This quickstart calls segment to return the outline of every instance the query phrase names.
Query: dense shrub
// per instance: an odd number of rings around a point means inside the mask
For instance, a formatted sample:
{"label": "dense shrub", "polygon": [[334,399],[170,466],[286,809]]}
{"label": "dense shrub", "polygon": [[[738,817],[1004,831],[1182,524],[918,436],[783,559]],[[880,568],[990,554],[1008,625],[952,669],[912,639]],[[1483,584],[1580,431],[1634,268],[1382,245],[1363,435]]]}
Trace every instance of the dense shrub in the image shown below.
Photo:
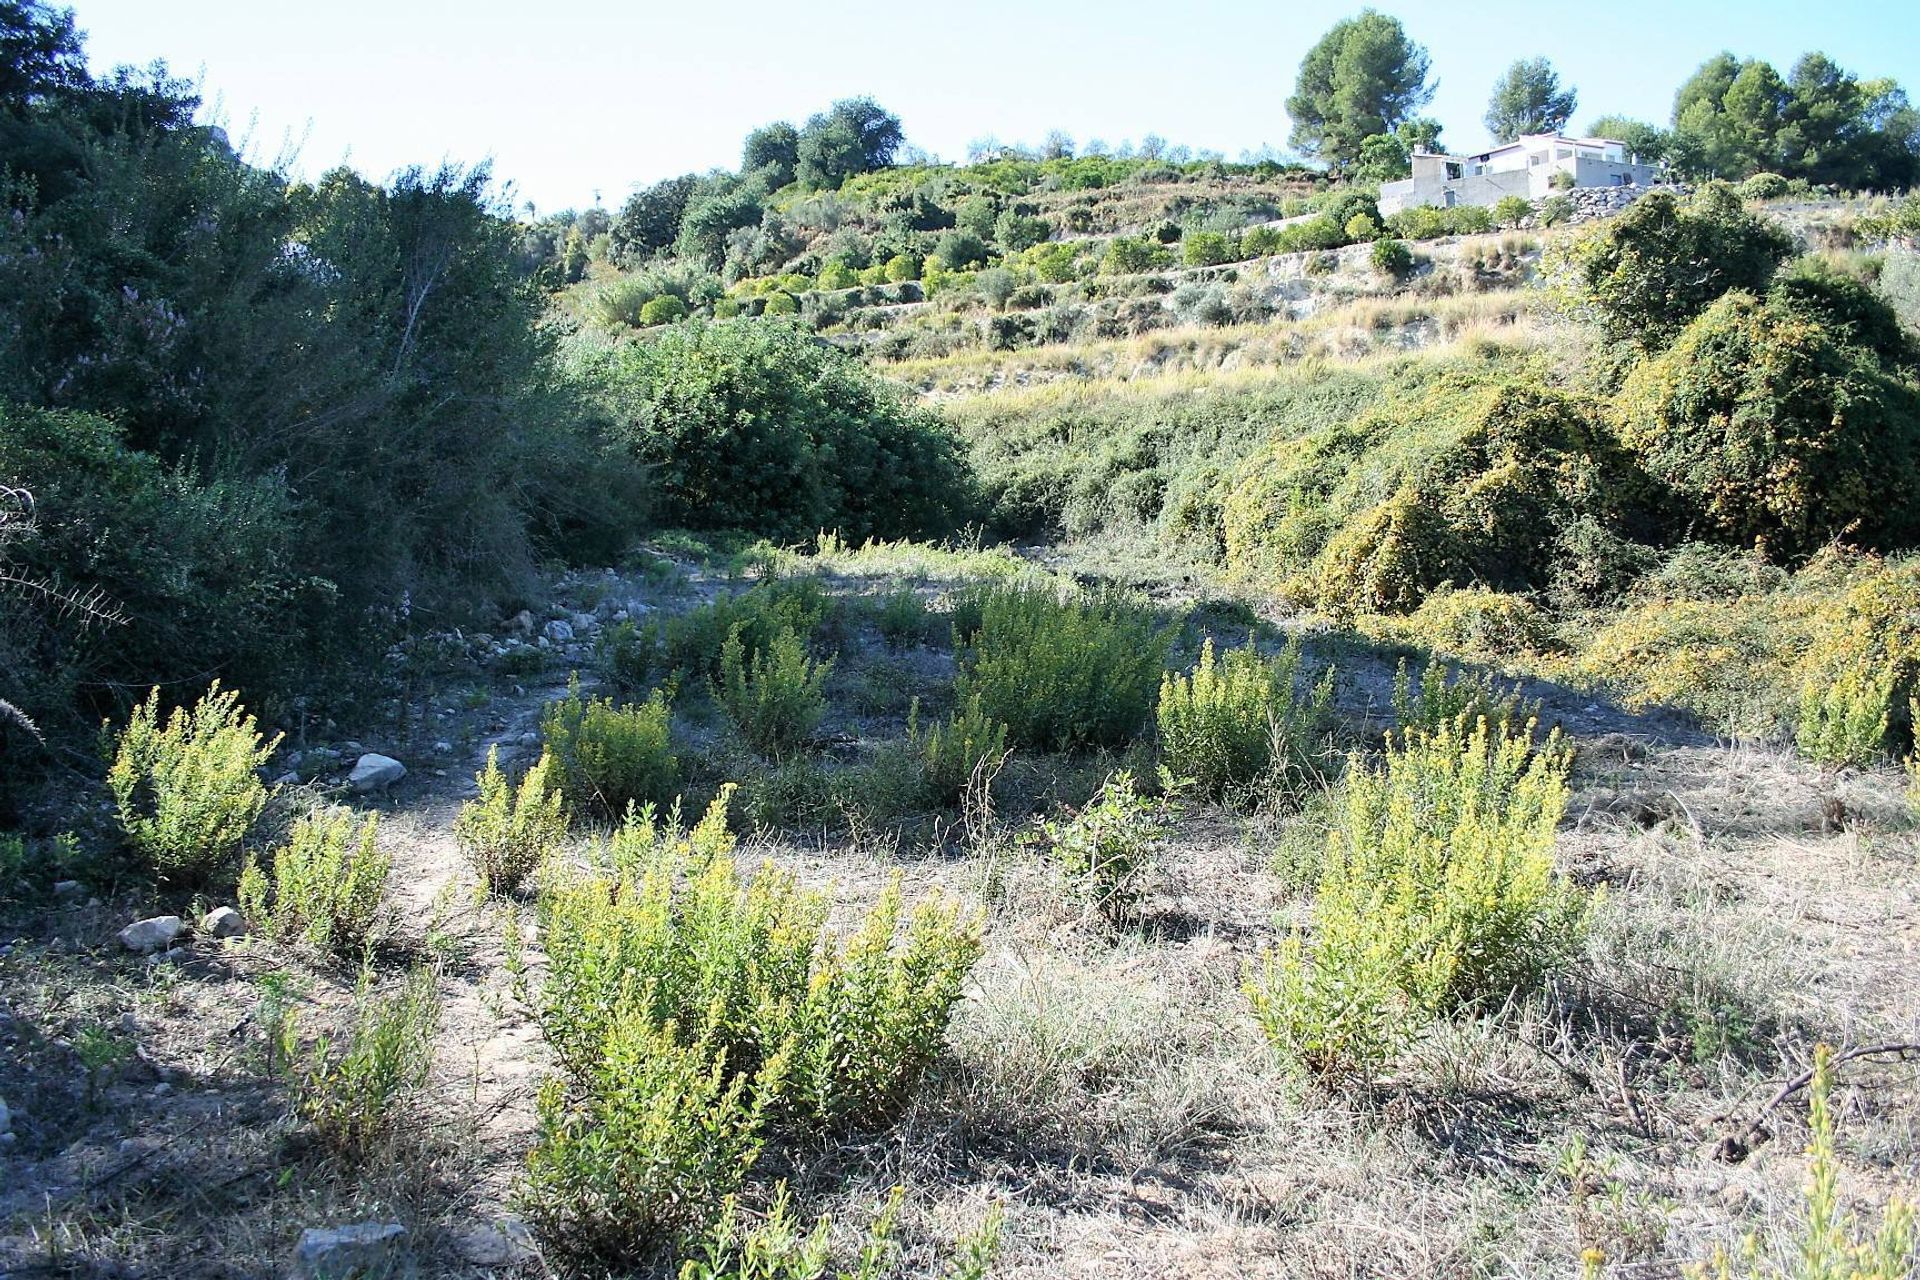
{"label": "dense shrub", "polygon": [[1791,236],[1767,219],[1747,212],[1729,188],[1714,184],[1683,203],[1664,190],[1647,194],[1618,216],[1603,221],[1552,259],[1566,297],[1612,338],[1655,351],[1717,299],[1733,289],[1761,290],[1792,251]]}
{"label": "dense shrub", "polygon": [[780,630],[789,630],[810,643],[830,617],[834,601],[811,575],[770,579],[741,594],[720,593],[713,600],[685,612],[655,618],[644,625],[618,624],[605,630],[598,645],[599,657],[616,683],[629,690],[641,689],[653,680],[678,676],[700,681],[718,677],[725,640],[738,628],[746,651],[753,654],[766,647]]}
{"label": "dense shrub", "polygon": [[270,877],[256,862],[250,862],[239,883],[238,902],[250,926],[284,943],[301,942],[325,957],[354,958],[379,939],[389,921],[391,859],[378,846],[378,815],[369,814],[358,824],[350,810],[321,810],[295,821],[286,844],[272,852]]}
{"label": "dense shrub", "polygon": [[665,519],[695,529],[741,529],[794,540],[834,528],[853,538],[927,535],[949,529],[967,512],[967,478],[955,441],[933,415],[911,406],[850,357],[788,325],[739,321],[677,326],[652,343],[606,351],[590,359],[591,375],[603,380],[605,405],[639,460],[654,469]]}
{"label": "dense shrub", "polygon": [[665,695],[657,692],[643,703],[617,707],[611,699],[581,698],[577,676],[570,684],[567,698],[548,704],[542,719],[542,735],[558,769],[559,788],[575,812],[617,817],[633,804],[667,805],[676,797],[679,781],[679,761],[673,751],[670,710]]}
{"label": "dense shrub", "polygon": [[1748,177],[1740,184],[1739,193],[1743,199],[1762,201],[1776,199],[1788,194],[1792,186],[1788,179],[1776,173],[1762,172]]}
{"label": "dense shrub", "polygon": [[479,875],[483,888],[492,893],[513,893],[557,849],[567,834],[568,822],[563,796],[558,789],[553,756],[544,753],[536,764],[526,772],[516,788],[498,768],[498,748],[490,748],[486,767],[477,777],[478,797],[462,805],[453,830],[464,854]]}
{"label": "dense shrub", "polygon": [[723,794],[691,834],[634,814],[601,851],[599,871],[557,877],[542,893],[539,910],[550,966],[537,998],[539,1018],[558,1059],[583,1082],[593,1080],[609,1037],[634,1023],[724,1055],[726,1074],[754,1073],[775,1062],[787,1063],[771,1102],[776,1115],[806,1127],[868,1127],[893,1119],[940,1048],[962,980],[979,952],[978,922],[939,900],[922,903],[904,922],[898,882],[885,891],[852,935],[841,940],[825,929],[828,901],[769,863],[745,876],[732,855]]}
{"label": "dense shrub", "polygon": [[956,695],[963,706],[977,698],[984,714],[1007,726],[1009,740],[1020,746],[1060,751],[1090,746],[1123,746],[1143,723],[1151,709],[1170,636],[1148,610],[1115,594],[1065,600],[1052,585],[998,583],[979,588],[967,608],[979,618],[978,628],[957,632],[963,649]]}
{"label": "dense shrub", "polygon": [[1413,268],[1413,253],[1402,240],[1384,237],[1373,241],[1369,256],[1369,260],[1374,270],[1386,276],[1397,277],[1403,276]]}
{"label": "dense shrub", "polygon": [[978,693],[966,700],[944,724],[936,722],[921,730],[918,721],[918,703],[913,705],[909,720],[909,741],[918,756],[925,784],[935,803],[953,806],[984,771],[993,769],[1006,755],[1007,727],[985,714]]}
{"label": "dense shrub", "polygon": [[297,1046],[297,1022],[288,1014],[279,1029],[291,1070],[293,1107],[321,1148],[342,1159],[360,1162],[375,1152],[381,1144],[414,1121],[401,1110],[429,1076],[440,1009],[436,974],[429,968],[412,973],[398,990],[376,995],[370,970],[363,972],[353,1002],[350,1027],[339,1039],[323,1036],[303,1052]]}
{"label": "dense shrub", "polygon": [[280,742],[263,740],[254,718],[240,707],[237,691],[222,691],[216,682],[191,710],[177,706],[162,720],[158,688],[136,709],[116,736],[107,782],[114,799],[119,823],[134,852],[164,880],[196,885],[232,862],[265,806],[268,793],[258,774]]}
{"label": "dense shrub", "polygon": [[654,326],[669,323],[687,316],[687,306],[682,300],[670,293],[650,299],[641,307],[638,318],[642,326]]}
{"label": "dense shrub", "polygon": [[1617,403],[1622,435],[1673,497],[1675,523],[1736,544],[1762,543],[1776,557],[1800,557],[1838,536],[1881,547],[1910,545],[1920,531],[1913,504],[1885,501],[1888,492],[1907,492],[1920,478],[1920,392],[1911,369],[1889,361],[1857,336],[1859,329],[1780,289],[1764,300],[1739,292],[1717,301],[1683,331],[1670,349],[1635,368]]}
{"label": "dense shrub", "polygon": [[808,744],[825,711],[824,684],[834,660],[817,661],[809,656],[801,639],[790,629],[781,629],[761,648],[749,650],[743,637],[744,626],[736,624],[721,647],[720,675],[714,686],[714,695],[744,743],[762,755],[777,760]]}
{"label": "dense shrub", "polygon": [[1196,231],[1186,237],[1183,243],[1183,261],[1190,266],[1211,266],[1233,261],[1237,258],[1236,248],[1229,236],[1222,232],[1206,231]]}
{"label": "dense shrub", "polygon": [[1166,247],[1149,238],[1120,236],[1110,241],[1102,257],[1101,269],[1104,273],[1114,275],[1134,274],[1160,269],[1173,264],[1172,254]]}
{"label": "dense shrub", "polygon": [[1330,834],[1316,895],[1314,931],[1292,936],[1249,977],[1248,992],[1264,1032],[1287,1057],[1323,1077],[1371,1073],[1428,1019],[1530,990],[1570,957],[1582,932],[1587,898],[1554,869],[1555,831],[1566,806],[1568,752],[1555,738],[1536,751],[1530,732],[1498,734],[1463,720],[1389,745],[1385,767],[1373,770],[1357,757],[1350,763],[1338,825]]}
{"label": "dense shrub", "polygon": [[1302,653],[1297,641],[1269,660],[1250,647],[1231,649],[1218,661],[1209,637],[1191,675],[1169,672],[1161,683],[1157,712],[1162,761],[1170,773],[1210,800],[1246,796],[1256,787],[1288,793],[1312,775],[1314,755],[1322,747],[1333,690],[1333,671],[1329,667],[1307,691],[1300,688]]}
{"label": "dense shrub", "polygon": [[1508,227],[1516,227],[1533,213],[1533,202],[1524,196],[1510,195],[1502,198],[1492,206],[1492,218],[1497,225]]}

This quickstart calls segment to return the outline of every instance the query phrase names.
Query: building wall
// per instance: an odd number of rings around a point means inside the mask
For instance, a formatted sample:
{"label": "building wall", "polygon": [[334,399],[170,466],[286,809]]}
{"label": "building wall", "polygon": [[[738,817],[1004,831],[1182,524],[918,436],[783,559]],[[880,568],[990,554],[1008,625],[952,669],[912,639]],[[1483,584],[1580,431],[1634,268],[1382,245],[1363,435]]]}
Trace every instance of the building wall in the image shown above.
{"label": "building wall", "polygon": [[1448,179],[1442,164],[1418,165],[1412,178],[1382,185],[1379,206],[1385,215],[1415,206],[1492,205],[1509,194],[1538,200],[1554,194],[1553,175],[1564,172],[1572,175],[1575,187],[1651,186],[1660,176],[1653,166],[1573,156],[1553,163]]}

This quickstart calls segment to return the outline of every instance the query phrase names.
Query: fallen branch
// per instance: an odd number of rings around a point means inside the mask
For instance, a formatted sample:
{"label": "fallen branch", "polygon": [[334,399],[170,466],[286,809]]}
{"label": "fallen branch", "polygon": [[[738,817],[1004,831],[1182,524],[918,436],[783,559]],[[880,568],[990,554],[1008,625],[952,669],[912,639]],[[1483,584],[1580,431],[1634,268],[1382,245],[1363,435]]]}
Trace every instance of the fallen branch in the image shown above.
{"label": "fallen branch", "polygon": [[[1738,1163],[1746,1157],[1755,1141],[1768,1136],[1763,1124],[1766,1118],[1794,1095],[1812,1084],[1817,1068],[1810,1067],[1783,1083],[1742,1130],[1722,1139],[1715,1149],[1715,1158],[1727,1163]],[[1920,1042],[1887,1042],[1862,1046],[1833,1053],[1828,1061],[1834,1069],[1846,1062],[1863,1059],[1880,1059],[1896,1062],[1920,1060]]]}

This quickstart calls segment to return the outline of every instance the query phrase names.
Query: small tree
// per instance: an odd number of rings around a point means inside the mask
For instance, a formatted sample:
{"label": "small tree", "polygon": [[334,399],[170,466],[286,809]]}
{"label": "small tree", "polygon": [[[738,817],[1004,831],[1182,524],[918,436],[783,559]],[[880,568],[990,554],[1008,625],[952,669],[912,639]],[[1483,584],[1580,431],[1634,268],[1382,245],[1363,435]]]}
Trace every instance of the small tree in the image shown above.
{"label": "small tree", "polygon": [[1495,142],[1506,143],[1526,134],[1554,134],[1563,129],[1575,110],[1578,97],[1571,86],[1562,88],[1557,74],[1544,56],[1515,61],[1495,84],[1484,120]]}
{"label": "small tree", "polygon": [[1533,204],[1528,198],[1517,195],[1510,195],[1500,199],[1493,207],[1492,215],[1495,222],[1499,225],[1507,227],[1516,227],[1533,212]]}
{"label": "small tree", "polygon": [[1300,150],[1340,166],[1359,159],[1362,144],[1369,137],[1389,133],[1431,99],[1434,90],[1428,83],[1429,60],[1426,50],[1408,38],[1399,20],[1371,9],[1337,23],[1308,53],[1301,64],[1294,94],[1287,99],[1286,110],[1294,122],[1290,142]]}

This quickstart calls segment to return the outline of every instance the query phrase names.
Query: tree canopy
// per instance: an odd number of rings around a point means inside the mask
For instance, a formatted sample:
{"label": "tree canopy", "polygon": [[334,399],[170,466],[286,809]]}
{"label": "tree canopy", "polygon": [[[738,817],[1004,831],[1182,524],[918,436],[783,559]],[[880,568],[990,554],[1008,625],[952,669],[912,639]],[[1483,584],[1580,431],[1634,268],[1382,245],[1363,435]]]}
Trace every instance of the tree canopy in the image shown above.
{"label": "tree canopy", "polygon": [[1343,167],[1358,159],[1366,138],[1390,133],[1432,99],[1433,87],[1428,83],[1429,59],[1426,50],[1407,36],[1399,20],[1368,8],[1358,16],[1337,22],[1303,58],[1295,90],[1285,104],[1293,123],[1290,142],[1304,153]]}
{"label": "tree canopy", "polygon": [[803,186],[815,189],[836,189],[846,178],[890,165],[904,138],[900,120],[867,96],[836,101],[828,111],[811,116],[798,135],[796,149],[796,176]]}
{"label": "tree canopy", "polygon": [[1571,85],[1563,87],[1556,72],[1544,57],[1516,60],[1495,84],[1484,120],[1491,135],[1497,143],[1507,143],[1523,135],[1558,133],[1564,128],[1575,111],[1577,96]]}

